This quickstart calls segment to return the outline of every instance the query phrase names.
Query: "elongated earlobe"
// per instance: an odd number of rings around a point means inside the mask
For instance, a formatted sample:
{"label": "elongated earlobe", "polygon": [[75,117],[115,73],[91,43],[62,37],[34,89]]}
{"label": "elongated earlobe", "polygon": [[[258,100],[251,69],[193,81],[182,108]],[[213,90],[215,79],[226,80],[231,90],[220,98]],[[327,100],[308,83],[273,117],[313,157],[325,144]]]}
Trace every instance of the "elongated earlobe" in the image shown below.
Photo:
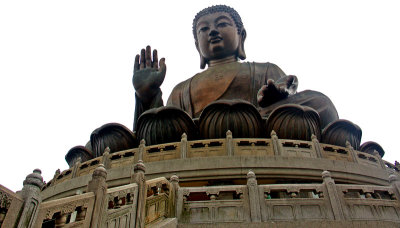
{"label": "elongated earlobe", "polygon": [[206,63],[206,59],[200,54],[200,68],[203,69],[205,68]]}
{"label": "elongated earlobe", "polygon": [[244,48],[244,42],[246,38],[246,31],[243,27],[241,34],[240,33],[240,38],[238,50],[238,57],[242,60],[246,59],[246,56]]}
{"label": "elongated earlobe", "polygon": [[202,56],[200,51],[199,48],[198,42],[197,41],[195,42],[196,48],[200,56],[200,68],[203,69],[204,69],[207,62],[205,58]]}

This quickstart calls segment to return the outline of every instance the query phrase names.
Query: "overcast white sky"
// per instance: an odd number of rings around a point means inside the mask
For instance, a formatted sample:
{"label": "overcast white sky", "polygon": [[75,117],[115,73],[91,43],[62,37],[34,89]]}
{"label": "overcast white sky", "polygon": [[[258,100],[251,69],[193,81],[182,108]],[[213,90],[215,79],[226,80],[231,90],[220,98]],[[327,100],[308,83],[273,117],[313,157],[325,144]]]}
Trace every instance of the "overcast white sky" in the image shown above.
{"label": "overcast white sky", "polygon": [[384,159],[393,162],[398,158],[398,138],[399,120],[398,101],[400,46],[400,3],[396,1],[291,1],[287,0],[271,1],[139,1],[14,1],[0,1],[0,140],[1,146],[0,183],[15,191],[21,189],[24,178],[35,168],[40,168],[46,181],[51,179],[56,169],[68,169],[64,156],[69,149],[77,145],[85,145],[94,129],[108,122],[118,122],[132,129],[134,110],[134,90],[131,82],[134,57],[144,47],[149,44],[159,50],[159,57],[166,57],[167,75],[162,88],[165,102],[174,85],[200,71],[198,54],[195,48],[192,33],[192,20],[196,13],[207,6],[221,3],[229,5],[236,9],[241,16],[248,35],[245,45],[247,61],[272,62],[279,66],[288,74],[293,74],[299,77],[299,91],[310,89],[322,92],[329,96],[337,108],[340,118],[351,120],[363,129],[363,141],[376,141],[386,150]]}

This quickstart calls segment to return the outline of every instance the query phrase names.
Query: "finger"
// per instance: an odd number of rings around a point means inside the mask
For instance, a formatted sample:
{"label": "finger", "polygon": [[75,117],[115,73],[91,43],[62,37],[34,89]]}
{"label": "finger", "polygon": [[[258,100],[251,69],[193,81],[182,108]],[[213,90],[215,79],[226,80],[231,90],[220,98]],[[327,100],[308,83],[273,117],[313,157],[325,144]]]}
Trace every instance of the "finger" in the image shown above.
{"label": "finger", "polygon": [[156,49],[154,49],[153,52],[153,59],[152,66],[154,69],[158,69],[158,54]]}
{"label": "finger", "polygon": [[159,71],[165,76],[166,70],[165,58],[161,58],[160,63],[159,61],[160,67]]}
{"label": "finger", "polygon": [[140,68],[139,63],[140,55],[136,55],[135,58],[134,67],[134,71],[135,71],[139,70],[139,66]]}
{"label": "finger", "polygon": [[152,61],[151,60],[151,48],[152,47],[148,46],[147,45],[145,55],[146,67],[150,68],[151,66]]}
{"label": "finger", "polygon": [[140,63],[140,69],[144,69],[145,67],[145,49],[143,49],[141,50]]}
{"label": "finger", "polygon": [[294,76],[293,75],[289,75],[287,80],[286,83],[287,88],[288,88],[293,84],[294,80]]}

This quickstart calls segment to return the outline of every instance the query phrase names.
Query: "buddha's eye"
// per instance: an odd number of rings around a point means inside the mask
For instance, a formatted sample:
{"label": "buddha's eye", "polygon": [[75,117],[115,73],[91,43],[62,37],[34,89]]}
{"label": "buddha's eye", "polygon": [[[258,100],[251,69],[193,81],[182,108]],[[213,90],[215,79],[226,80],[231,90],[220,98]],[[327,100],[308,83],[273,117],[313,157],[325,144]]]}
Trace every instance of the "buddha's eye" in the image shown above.
{"label": "buddha's eye", "polygon": [[226,22],[220,22],[220,24],[219,22],[217,26],[220,27],[225,27],[231,24],[228,23]]}
{"label": "buddha's eye", "polygon": [[206,27],[202,27],[199,29],[199,33],[201,32],[205,32],[210,28],[208,27],[204,26]]}

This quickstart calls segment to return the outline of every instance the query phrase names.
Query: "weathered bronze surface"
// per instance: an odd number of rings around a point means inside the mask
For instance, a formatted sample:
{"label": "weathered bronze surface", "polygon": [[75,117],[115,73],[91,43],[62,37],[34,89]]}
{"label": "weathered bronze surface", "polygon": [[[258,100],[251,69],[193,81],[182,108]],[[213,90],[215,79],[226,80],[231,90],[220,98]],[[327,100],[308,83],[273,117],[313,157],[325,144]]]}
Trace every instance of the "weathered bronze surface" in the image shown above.
{"label": "weathered bronze surface", "polygon": [[133,148],[139,145],[138,144],[134,133],[124,126],[120,124],[116,123],[109,123],[100,127],[93,131],[90,137],[91,147],[96,158],[97,157],[102,156],[106,148],[109,147],[111,152],[120,151]]}
{"label": "weathered bronze surface", "polygon": [[[193,118],[198,118],[206,106],[215,101],[222,100],[235,100],[239,99],[252,104],[257,108],[262,116],[268,117],[274,109],[286,104],[296,104],[310,107],[316,111],[321,119],[321,128],[338,119],[337,111],[329,98],[321,93],[313,91],[307,91],[296,93],[298,82],[297,76],[287,76],[277,65],[270,63],[240,62],[239,59],[245,60],[244,42],[247,34],[239,15],[235,10],[227,6],[220,5],[207,8],[198,13],[193,22],[193,33],[195,40],[195,44],[200,56],[200,68],[204,69],[207,64],[207,69],[180,83],[174,88],[167,102],[167,106],[174,106],[186,112]],[[136,56],[133,79],[133,84],[136,91],[136,102],[134,130],[137,129],[137,121],[140,115],[147,110],[158,107],[163,105],[160,86],[164,79],[166,71],[165,59],[158,60],[157,50],[153,50],[153,57],[149,46]]]}
{"label": "weathered bronze surface", "polygon": [[201,114],[199,120],[199,128],[201,139],[225,138],[228,130],[232,132],[233,137],[238,138],[261,138],[266,136],[264,124],[262,119],[256,108],[250,103],[240,100],[219,100],[212,103],[205,108]]}
{"label": "weathered bronze surface", "polygon": [[137,134],[139,139],[144,139],[147,145],[152,145],[180,141],[182,134],[186,132],[188,139],[192,140],[197,138],[197,128],[191,118],[183,111],[177,108],[176,107],[164,107],[156,108],[149,110],[142,114],[138,121],[138,125]]}
{"label": "weathered bronze surface", "polygon": [[323,143],[336,145],[346,147],[347,140],[355,150],[359,150],[362,135],[362,131],[360,127],[350,121],[341,119],[330,124],[323,130],[322,135],[322,141]]}
{"label": "weathered bronze surface", "polygon": [[311,141],[311,136],[314,135],[319,139],[321,138],[321,134],[320,119],[318,114],[315,110],[310,107],[292,104],[280,106],[272,112],[268,119],[267,124],[267,132],[270,133],[273,129],[279,138]]}
{"label": "weathered bronze surface", "polygon": [[374,151],[377,151],[381,157],[383,157],[385,153],[385,152],[381,146],[377,143],[372,141],[370,141],[363,143],[360,147],[360,151],[365,152],[370,154],[374,154]]}
{"label": "weathered bronze surface", "polygon": [[91,151],[85,147],[83,146],[76,146],[72,148],[71,148],[65,156],[65,159],[69,165],[69,167],[71,167],[79,160],[81,161],[79,162],[83,162],[93,159],[94,157]]}

